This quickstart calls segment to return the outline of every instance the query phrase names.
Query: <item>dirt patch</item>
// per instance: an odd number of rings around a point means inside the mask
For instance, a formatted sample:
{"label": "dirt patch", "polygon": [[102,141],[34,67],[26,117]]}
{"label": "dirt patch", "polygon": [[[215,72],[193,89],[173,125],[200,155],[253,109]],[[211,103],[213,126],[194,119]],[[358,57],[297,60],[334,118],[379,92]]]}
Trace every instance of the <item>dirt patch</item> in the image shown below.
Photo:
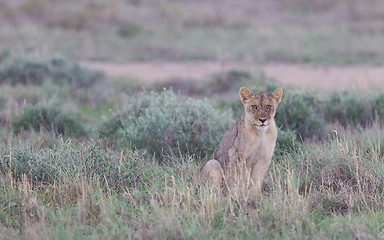
{"label": "dirt patch", "polygon": [[235,69],[247,71],[256,75],[263,73],[268,76],[285,85],[312,87],[324,89],[335,89],[339,90],[349,88],[357,88],[361,89],[368,88],[384,88],[384,66],[367,66],[363,65],[347,66],[332,66],[328,67],[309,65],[281,64],[269,64],[258,66],[257,65],[228,63],[224,64],[217,62],[144,62],[123,63],[125,64],[112,63],[86,62],[87,66],[105,71],[108,76],[115,77],[129,77],[134,78],[149,84],[158,81],[165,81],[178,78],[185,79],[189,79],[192,81],[198,81],[204,79],[208,76],[216,73]]}
{"label": "dirt patch", "polygon": [[363,65],[355,66],[340,66],[324,67],[304,65],[274,65],[267,65],[262,68],[265,71],[266,75],[275,79],[283,84],[300,86],[313,87],[324,89],[337,89],[339,90],[349,88],[356,88],[360,89],[369,88],[375,88],[377,87],[384,88],[384,67],[362,66]]}

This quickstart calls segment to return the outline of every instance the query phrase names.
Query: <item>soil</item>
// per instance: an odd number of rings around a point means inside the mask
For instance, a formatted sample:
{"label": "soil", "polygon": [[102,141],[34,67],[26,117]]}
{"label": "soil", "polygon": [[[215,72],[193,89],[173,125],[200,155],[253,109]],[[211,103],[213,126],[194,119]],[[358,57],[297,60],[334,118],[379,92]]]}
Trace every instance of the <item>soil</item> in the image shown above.
{"label": "soil", "polygon": [[192,81],[197,81],[207,79],[210,75],[221,72],[231,70],[242,70],[250,72],[256,76],[263,73],[268,77],[272,78],[284,85],[300,86],[324,89],[333,89],[340,90],[348,88],[355,88],[359,89],[372,88],[384,88],[384,66],[352,65],[354,66],[321,66],[297,64],[267,64],[258,66],[249,64],[222,63],[216,62],[148,62],[114,63],[87,62],[86,65],[92,68],[103,70],[108,75],[112,77],[130,77],[148,84],[155,82],[172,80],[177,79],[189,79]]}

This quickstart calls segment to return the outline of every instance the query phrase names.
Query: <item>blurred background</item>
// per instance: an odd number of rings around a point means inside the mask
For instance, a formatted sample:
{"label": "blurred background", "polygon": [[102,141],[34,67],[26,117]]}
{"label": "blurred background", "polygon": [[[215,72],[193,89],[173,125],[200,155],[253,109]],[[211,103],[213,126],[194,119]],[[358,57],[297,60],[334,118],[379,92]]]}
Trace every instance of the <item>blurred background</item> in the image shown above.
{"label": "blurred background", "polygon": [[169,80],[171,78],[195,79],[206,77],[210,74],[235,68],[257,73],[261,71],[285,84],[307,85],[325,88],[335,87],[341,89],[353,85],[361,86],[366,81],[380,83],[384,70],[365,66],[379,65],[384,62],[384,3],[380,0],[270,0],[252,1],[208,0],[204,1],[186,0],[116,0],[112,1],[92,0],[70,1],[46,0],[0,0],[0,49],[4,55],[25,56],[41,59],[59,56],[104,70],[109,76],[131,76],[141,81]]}

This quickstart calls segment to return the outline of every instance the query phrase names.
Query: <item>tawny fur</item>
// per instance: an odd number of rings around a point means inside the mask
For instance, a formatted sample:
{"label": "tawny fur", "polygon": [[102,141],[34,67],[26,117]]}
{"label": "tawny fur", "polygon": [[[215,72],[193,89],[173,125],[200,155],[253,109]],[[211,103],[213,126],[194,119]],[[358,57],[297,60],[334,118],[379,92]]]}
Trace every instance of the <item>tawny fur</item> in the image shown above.
{"label": "tawny fur", "polygon": [[212,185],[219,187],[224,183],[231,185],[244,186],[250,184],[256,192],[260,191],[263,180],[271,162],[275,146],[277,135],[277,130],[274,118],[277,107],[281,99],[283,93],[282,89],[278,88],[271,94],[262,91],[252,94],[247,88],[243,87],[238,91],[245,110],[239,117],[237,121],[225,134],[209,160],[201,170],[201,175],[202,179],[208,179]]}

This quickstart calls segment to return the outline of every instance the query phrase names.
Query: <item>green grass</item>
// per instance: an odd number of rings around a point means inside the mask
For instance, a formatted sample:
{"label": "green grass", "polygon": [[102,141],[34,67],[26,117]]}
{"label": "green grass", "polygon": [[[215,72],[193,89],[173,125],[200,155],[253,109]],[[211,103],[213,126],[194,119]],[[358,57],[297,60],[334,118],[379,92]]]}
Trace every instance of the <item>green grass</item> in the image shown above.
{"label": "green grass", "polygon": [[[188,136],[189,116],[196,121],[192,129],[208,129],[214,137],[220,138],[225,129],[217,128],[234,121],[239,110],[237,92],[238,84],[273,91],[276,85],[261,76],[257,78],[245,72],[232,71],[214,76],[211,82],[203,86],[194,86],[205,94],[220,92],[209,99],[203,100],[176,94],[169,90],[157,92],[144,91],[136,94],[116,86],[100,82],[75,91],[69,86],[60,87],[46,82],[41,85],[3,85],[3,91],[13,97],[4,98],[0,111],[7,121],[1,126],[0,153],[0,204],[2,208],[0,215],[0,233],[11,238],[30,238],[49,239],[138,238],[257,239],[336,239],[381,238],[384,211],[383,146],[384,136],[380,107],[382,92],[359,94],[351,90],[340,94],[287,89],[277,119],[287,114],[289,121],[279,132],[274,159],[267,174],[261,195],[255,195],[246,188],[220,194],[199,180],[199,171],[209,155],[211,145],[216,144],[215,140],[203,138],[204,142],[197,141],[198,134]],[[76,125],[66,118],[77,115],[76,121],[87,127],[88,135],[67,136],[63,139],[51,132],[39,131],[42,126],[53,127],[60,122],[50,118],[40,119],[45,111],[64,116],[72,131]],[[310,128],[314,116],[322,116],[326,119],[332,119],[332,123],[324,122],[328,135],[321,135]],[[184,148],[170,137],[165,144],[162,135],[150,134],[152,129],[166,129],[169,136],[181,136],[177,141],[189,147]],[[300,139],[296,134],[301,131],[297,126],[307,128],[317,137]],[[22,134],[13,133],[10,122],[28,124]],[[39,100],[55,95],[62,105],[49,105]],[[171,150],[159,161],[153,154],[153,149]],[[357,113],[362,107],[367,115],[370,121],[362,121]],[[356,104],[347,108],[339,108],[352,99]],[[126,138],[132,130],[139,138]],[[226,89],[217,89],[217,82],[226,85]],[[200,154],[193,154],[202,147],[206,149]],[[232,100],[229,92],[235,92],[236,100]],[[18,102],[22,102],[26,103],[14,108]],[[288,110],[295,105],[295,113]],[[170,135],[172,129],[179,134]],[[332,112],[332,118],[328,116],[326,112]],[[220,95],[229,96],[220,100]],[[150,136],[150,141],[143,141]]]}
{"label": "green grass", "polygon": [[[107,4],[101,1],[56,1],[36,0],[33,5],[26,1],[0,3],[0,15],[4,17],[0,31],[0,188],[0,237],[8,239],[303,239],[383,239],[384,199],[383,93],[379,90],[362,92],[353,91],[331,92],[284,88],[284,97],[277,111],[276,119],[280,129],[273,161],[265,179],[261,195],[255,195],[246,188],[220,194],[199,180],[199,171],[218,140],[242,110],[237,89],[244,84],[252,90],[274,91],[276,84],[270,79],[235,70],[217,74],[195,86],[187,81],[149,87],[149,91],[141,91],[139,78],[133,85],[130,79],[109,79],[72,62],[73,59],[110,61],[151,60],[183,61],[196,60],[263,62],[305,62],[326,64],[383,63],[383,8],[378,1],[312,1],[294,0],[268,1],[267,5],[244,1],[234,8],[229,2],[197,1],[172,1],[120,0]],[[171,86],[190,97],[162,90]],[[168,151],[160,161],[152,153]],[[70,60],[53,58],[56,54],[65,56]]]}
{"label": "green grass", "polygon": [[[230,238],[283,239],[311,238],[354,239],[359,236],[378,238],[382,237],[383,199],[382,159],[376,159],[376,155],[364,155],[365,147],[373,147],[381,142],[377,137],[383,138],[382,130],[375,127],[348,132],[336,140],[322,145],[316,144],[308,144],[302,147],[303,152],[291,155],[281,156],[273,162],[267,175],[263,195],[255,196],[246,189],[236,191],[229,194],[217,194],[205,184],[199,184],[198,173],[200,166],[194,158],[189,156],[174,156],[180,159],[170,165],[156,163],[139,153],[119,152],[110,152],[92,143],[85,145],[69,142],[63,142],[53,149],[38,149],[38,146],[25,146],[21,143],[1,143],[4,156],[14,156],[12,162],[19,165],[16,157],[18,152],[23,151],[36,156],[35,163],[57,174],[51,174],[54,181],[47,181],[33,177],[41,173],[32,171],[17,175],[12,169],[2,168],[0,185],[2,189],[0,198],[3,209],[0,219],[3,233],[7,232],[12,236],[27,238],[34,236],[46,238],[135,238],[148,237],[171,238]],[[136,180],[135,184],[126,184],[114,181],[113,178],[121,179],[124,174],[131,174],[127,179]],[[336,173],[350,174],[330,182],[329,177],[337,177]],[[101,165],[105,161],[113,166],[106,168]],[[353,161],[353,156],[360,156],[365,159]],[[119,170],[120,174],[114,174],[114,163]],[[361,145],[354,145],[355,139],[361,139]],[[358,172],[355,164],[362,164]],[[6,157],[2,163],[11,161]],[[31,170],[37,169],[36,165]]]}

